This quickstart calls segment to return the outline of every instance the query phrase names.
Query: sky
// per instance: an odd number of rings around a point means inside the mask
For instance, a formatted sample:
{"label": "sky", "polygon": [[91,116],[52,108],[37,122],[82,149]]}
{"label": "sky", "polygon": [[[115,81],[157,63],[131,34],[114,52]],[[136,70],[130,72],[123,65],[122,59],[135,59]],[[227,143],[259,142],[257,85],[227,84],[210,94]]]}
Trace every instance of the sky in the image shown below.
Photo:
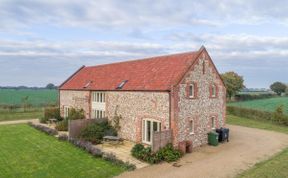
{"label": "sky", "polygon": [[73,0],[0,0],[0,86],[44,86],[48,83],[60,84],[79,68],[83,65],[95,65],[142,58],[146,57],[198,50],[204,44],[220,73],[234,71],[243,77],[247,88],[267,88],[275,81],[288,82],[288,1],[262,0],[204,0],[181,0],[177,1],[172,0]]}

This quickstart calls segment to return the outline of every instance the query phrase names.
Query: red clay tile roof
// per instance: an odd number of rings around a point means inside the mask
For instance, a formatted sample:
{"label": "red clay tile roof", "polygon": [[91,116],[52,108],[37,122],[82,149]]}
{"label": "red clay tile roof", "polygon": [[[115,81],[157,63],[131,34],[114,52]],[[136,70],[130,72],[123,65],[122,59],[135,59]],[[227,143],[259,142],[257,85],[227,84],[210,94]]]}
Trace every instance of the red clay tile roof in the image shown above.
{"label": "red clay tile roof", "polygon": [[[165,91],[170,90],[172,85],[176,84],[181,78],[196,59],[201,51],[199,51],[176,54],[149,58],[138,60],[123,62],[102,65],[85,67],[82,68],[65,81],[60,87],[60,90],[122,90],[155,91]],[[124,85],[122,89],[116,89],[119,84],[124,80],[128,80]]]}

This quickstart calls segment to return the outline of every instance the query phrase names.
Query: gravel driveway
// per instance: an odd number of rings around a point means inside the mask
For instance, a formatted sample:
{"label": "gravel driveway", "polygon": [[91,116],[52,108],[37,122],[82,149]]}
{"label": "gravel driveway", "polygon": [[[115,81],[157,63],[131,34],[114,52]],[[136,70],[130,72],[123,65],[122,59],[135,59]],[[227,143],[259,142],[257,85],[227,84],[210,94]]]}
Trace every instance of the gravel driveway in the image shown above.
{"label": "gravel driveway", "polygon": [[181,167],[176,167],[168,163],[164,163],[147,167],[131,172],[126,172],[117,177],[130,178],[158,178],[162,177],[169,178],[216,178],[233,177],[239,173],[251,167],[258,162],[266,159],[288,146],[288,135],[275,132],[232,125],[227,125],[230,129],[230,143],[221,144],[217,147],[205,146],[190,154],[186,154],[178,163]]}

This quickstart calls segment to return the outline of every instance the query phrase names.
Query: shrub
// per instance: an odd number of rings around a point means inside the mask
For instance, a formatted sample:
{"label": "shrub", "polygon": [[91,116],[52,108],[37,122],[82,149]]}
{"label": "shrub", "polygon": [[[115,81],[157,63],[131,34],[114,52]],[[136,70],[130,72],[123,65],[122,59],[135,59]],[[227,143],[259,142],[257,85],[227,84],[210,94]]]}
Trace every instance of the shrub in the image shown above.
{"label": "shrub", "polygon": [[98,123],[98,122],[90,124],[85,128],[81,130],[80,134],[80,138],[84,140],[92,142],[94,144],[98,144],[102,142],[103,136],[108,135],[116,136],[117,134],[117,133],[113,127],[109,124],[107,120]]}
{"label": "shrub", "polygon": [[59,121],[57,122],[55,128],[59,131],[68,131],[68,121],[69,120],[65,119],[61,121]]}
{"label": "shrub", "polygon": [[44,111],[44,118],[48,120],[49,119],[55,118],[56,119],[59,121],[63,120],[63,119],[60,115],[60,109],[57,107],[47,107],[49,108],[45,108]]}
{"label": "shrub", "polygon": [[278,106],[275,110],[273,114],[273,117],[274,121],[279,122],[277,123],[288,125],[288,116],[287,118],[284,114],[284,105],[279,105],[281,106]]}
{"label": "shrub", "polygon": [[107,153],[103,154],[103,159],[111,162],[116,165],[120,166],[130,171],[135,169],[136,167],[135,165],[131,164],[128,162],[124,162],[121,160],[117,159],[117,158],[114,154],[110,153]]}
{"label": "shrub", "polygon": [[47,123],[48,119],[44,117],[40,117],[39,120],[40,123]]}
{"label": "shrub", "polygon": [[85,117],[84,111],[83,109],[79,109],[71,108],[70,110],[69,108],[68,119],[71,120],[84,119]]}
{"label": "shrub", "polygon": [[58,134],[57,130],[38,124],[35,124],[31,122],[28,122],[28,126],[29,125],[35,128],[36,128],[36,129],[46,133],[46,134],[51,135],[57,135]]}
{"label": "shrub", "polygon": [[234,98],[235,98],[236,101],[245,101],[259,99],[263,99],[272,98],[276,96],[276,94],[274,93],[266,93],[252,94],[246,93],[248,94],[236,94]]}
{"label": "shrub", "polygon": [[168,162],[172,162],[178,160],[182,155],[182,153],[178,150],[174,149],[173,145],[171,144],[167,144],[166,146],[160,149],[157,153],[161,160],[164,160]]}
{"label": "shrub", "polygon": [[227,106],[227,110],[228,114],[230,114],[241,117],[244,117],[257,120],[265,120],[272,121],[276,123],[281,124],[288,125],[288,116],[283,114],[279,114],[281,113],[281,108],[280,110],[276,108],[276,110],[274,113],[266,111],[256,110],[254,109],[244,108],[233,106]]}
{"label": "shrub", "polygon": [[133,156],[138,159],[145,161],[151,164],[160,163],[158,162],[165,161],[170,162],[178,160],[182,155],[180,151],[175,149],[174,148],[172,144],[168,144],[164,147],[160,149],[156,152],[152,152],[151,147],[146,147],[146,148],[141,144],[137,144],[132,148],[131,152],[132,156]]}

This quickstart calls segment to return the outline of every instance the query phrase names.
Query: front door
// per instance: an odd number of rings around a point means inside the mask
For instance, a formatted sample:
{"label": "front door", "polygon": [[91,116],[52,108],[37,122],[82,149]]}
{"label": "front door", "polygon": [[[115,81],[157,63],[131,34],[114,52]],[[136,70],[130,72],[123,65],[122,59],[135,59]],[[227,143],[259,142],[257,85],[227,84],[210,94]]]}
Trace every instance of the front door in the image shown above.
{"label": "front door", "polygon": [[152,144],[153,133],[156,131],[160,131],[161,129],[161,123],[158,121],[153,120],[149,119],[143,119],[142,126],[142,142],[148,144]]}

